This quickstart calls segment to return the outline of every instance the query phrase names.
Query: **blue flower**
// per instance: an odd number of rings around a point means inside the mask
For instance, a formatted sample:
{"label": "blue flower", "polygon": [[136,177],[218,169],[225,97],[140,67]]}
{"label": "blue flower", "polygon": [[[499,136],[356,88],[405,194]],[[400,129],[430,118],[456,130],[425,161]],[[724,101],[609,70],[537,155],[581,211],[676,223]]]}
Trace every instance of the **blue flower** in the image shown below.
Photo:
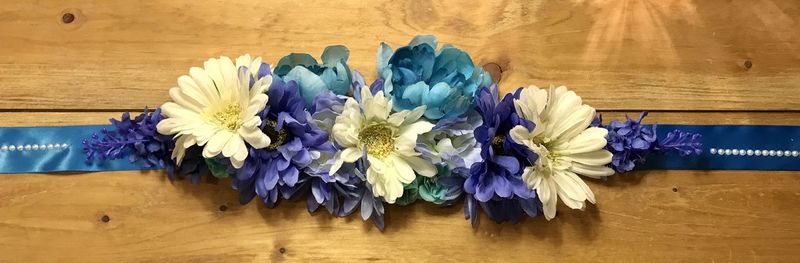
{"label": "blue flower", "polygon": [[[343,217],[351,214],[358,208],[362,198],[360,186],[364,184],[362,179],[356,175],[354,164],[348,164],[333,175],[329,174],[335,152],[331,151],[318,151],[318,156],[301,172],[301,177],[291,195],[293,199],[307,194],[307,205],[309,212],[314,212],[321,206],[334,216]],[[318,127],[326,131],[330,131],[334,120],[342,111],[345,100],[329,91],[322,91],[315,99],[311,111],[311,118],[316,122]]]}
{"label": "blue flower", "polygon": [[501,101],[497,102],[497,88],[495,84],[491,88],[482,88],[477,96],[477,105],[483,120],[482,125],[475,129],[475,138],[481,145],[481,151],[482,161],[473,164],[464,183],[464,190],[468,196],[465,205],[465,216],[472,219],[473,226],[477,225],[477,206],[480,205],[485,213],[496,222],[509,221],[516,223],[523,213],[532,217],[537,216],[541,206],[535,191],[528,188],[521,176],[524,167],[533,165],[538,156],[522,145],[515,143],[508,134],[515,125],[522,125],[532,130],[534,124],[518,116],[515,109],[513,100],[519,96],[519,90],[513,94],[506,94]]}
{"label": "blue flower", "polygon": [[139,162],[146,168],[165,168],[169,178],[174,179],[175,162],[170,158],[175,144],[171,136],[158,134],[156,124],[164,118],[161,114],[161,110],[157,108],[154,112],[149,112],[146,107],[143,112],[131,120],[129,112],[124,112],[120,120],[114,119],[109,120],[115,129],[111,130],[103,129],[100,134],[95,134],[81,141],[84,146],[83,152],[87,155],[87,160],[98,159],[102,160],[111,159],[119,159],[126,155],[132,163]]}
{"label": "blue flower", "polygon": [[437,39],[433,36],[426,35],[413,38],[409,44],[394,51],[387,44],[382,43],[379,49],[377,71],[384,81],[383,86],[386,95],[392,98],[395,111],[410,110],[423,105],[427,106],[424,116],[429,119],[436,120],[449,117],[460,116],[473,106],[475,93],[479,88],[489,86],[492,81],[490,75],[480,67],[475,65],[469,55],[462,50],[449,45],[444,45],[441,50],[437,51]]}
{"label": "blue flower", "polygon": [[248,202],[258,194],[267,207],[274,207],[280,194],[286,199],[294,192],[293,188],[299,180],[301,171],[307,167],[322,151],[334,151],[333,147],[328,141],[328,133],[316,126],[299,95],[297,85],[295,81],[284,82],[275,78],[268,91],[269,103],[261,114],[262,122],[261,130],[271,138],[271,144],[264,149],[255,149],[249,147],[249,156],[242,167],[235,171],[236,175],[233,179],[233,186],[241,191],[240,202],[244,204]]}
{"label": "blue flower", "polygon": [[322,55],[322,64],[318,63],[311,55],[303,53],[292,53],[280,59],[274,70],[273,75],[287,82],[292,80],[298,83],[300,96],[304,99],[307,107],[311,107],[315,97],[323,91],[329,90],[338,95],[346,95],[351,86],[352,78],[352,74],[346,62],[349,56],[349,51],[345,46],[338,45],[326,47]]}
{"label": "blue flower", "polygon": [[627,116],[624,122],[616,120],[611,121],[608,125],[602,126],[602,116],[598,115],[592,125],[598,127],[602,127],[608,130],[607,144],[606,149],[613,154],[611,166],[616,172],[621,173],[632,171],[636,165],[644,164],[648,155],[655,152],[662,153],[669,151],[676,151],[683,155],[700,154],[700,140],[701,136],[697,134],[688,133],[677,130],[669,133],[664,139],[658,141],[655,126],[656,125],[642,125],[643,118],[647,116],[647,112],[642,112],[638,120],[631,119]]}

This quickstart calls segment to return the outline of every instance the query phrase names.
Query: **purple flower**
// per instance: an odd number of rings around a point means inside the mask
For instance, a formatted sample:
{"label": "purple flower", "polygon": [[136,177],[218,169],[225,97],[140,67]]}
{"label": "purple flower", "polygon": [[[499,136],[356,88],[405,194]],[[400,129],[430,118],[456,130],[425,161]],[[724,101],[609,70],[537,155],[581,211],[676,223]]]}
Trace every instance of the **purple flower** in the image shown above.
{"label": "purple flower", "polygon": [[602,124],[602,116],[599,115],[593,122],[592,126],[602,127],[608,129],[608,142],[606,149],[613,154],[611,166],[616,172],[621,173],[627,172],[633,170],[636,166],[644,163],[648,155],[655,152],[662,153],[669,151],[676,151],[683,155],[700,154],[700,135],[678,131],[670,132],[663,140],[658,140],[655,128],[655,125],[642,125],[643,118],[647,116],[647,112],[642,112],[638,120],[631,119],[627,115],[625,122],[614,120],[604,127]]}
{"label": "purple flower", "polygon": [[112,159],[119,159],[127,155],[131,162],[141,162],[143,167],[152,168],[166,168],[169,179],[174,179],[175,162],[171,159],[174,142],[170,136],[161,135],[157,132],[156,125],[163,117],[159,108],[150,113],[146,107],[143,112],[131,120],[129,112],[124,112],[120,120],[114,119],[109,120],[116,129],[112,130],[103,129],[100,134],[95,133],[89,138],[83,138],[84,152],[87,156],[87,162],[97,158],[101,160]]}
{"label": "purple flower", "polygon": [[696,155],[700,155],[702,152],[701,148],[702,144],[701,142],[702,136],[699,134],[684,132],[679,130],[675,130],[668,133],[664,139],[659,140],[657,145],[653,149],[660,152],[677,151],[681,156]]}
{"label": "purple flower", "polygon": [[521,177],[524,167],[533,165],[538,156],[523,146],[516,143],[508,135],[510,129],[517,125],[522,125],[532,130],[534,124],[519,117],[515,111],[513,100],[519,96],[519,90],[513,94],[507,94],[501,101],[497,102],[497,88],[495,84],[491,88],[482,88],[479,92],[477,99],[478,108],[483,120],[482,125],[475,129],[475,138],[481,145],[481,155],[483,160],[473,164],[470,168],[469,174],[464,183],[464,191],[468,194],[465,204],[465,216],[471,219],[474,227],[477,223],[477,205],[480,205],[483,211],[497,222],[510,221],[515,224],[524,212],[531,217],[537,216],[540,204],[534,191],[528,188]]}
{"label": "purple flower", "polygon": [[[641,122],[644,117],[647,116],[647,112],[642,112],[638,120],[634,120],[626,116],[626,122],[615,120],[611,121],[610,124],[604,127],[608,130],[608,143],[606,147],[613,155],[611,166],[617,172],[621,173],[633,170],[635,165],[644,163],[648,154],[650,153],[657,140],[656,133],[652,126],[642,125]],[[601,116],[596,119],[602,124],[602,118]]]}
{"label": "purple flower", "polygon": [[315,157],[318,157],[320,151],[333,151],[332,147],[328,140],[328,133],[318,128],[315,124],[305,106],[303,98],[299,96],[297,84],[293,81],[285,82],[275,79],[268,90],[269,102],[267,106],[261,114],[262,122],[261,129],[271,138],[271,143],[268,147],[261,149],[254,149],[249,146],[249,156],[242,167],[235,171],[236,175],[233,179],[233,187],[241,191],[240,200],[242,204],[247,203],[258,194],[267,207],[274,207],[280,193],[283,198],[288,198],[296,191],[294,188],[299,180],[301,171],[309,165]]}

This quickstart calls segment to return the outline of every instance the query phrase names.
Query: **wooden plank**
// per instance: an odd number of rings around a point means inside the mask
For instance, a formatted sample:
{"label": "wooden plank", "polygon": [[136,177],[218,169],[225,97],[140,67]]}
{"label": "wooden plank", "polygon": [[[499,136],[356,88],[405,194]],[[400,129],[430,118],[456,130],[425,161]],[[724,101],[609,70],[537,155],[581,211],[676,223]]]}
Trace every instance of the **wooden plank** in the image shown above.
{"label": "wooden plank", "polygon": [[[147,2],[74,0],[52,1],[6,1],[0,8],[0,69],[1,109],[129,109],[158,106],[167,99],[167,89],[175,85],[176,78],[209,57],[253,53],[273,62],[289,52],[319,53],[326,45],[345,44],[351,48],[350,64],[370,78],[375,75],[374,64],[377,45],[382,40],[398,47],[417,33],[437,34],[443,42],[454,43],[473,54],[475,61],[502,72],[501,86],[507,91],[519,86],[565,84],[577,90],[588,103],[605,110],[800,110],[800,93],[794,92],[800,82],[800,31],[795,18],[800,16],[800,4],[795,0],[674,1],[495,1],[465,4],[459,1],[280,1],[233,2],[225,1],[151,1]],[[75,20],[68,24],[61,21],[65,12],[75,14]]]}
{"label": "wooden plank", "polygon": [[[266,209],[257,201],[242,207],[228,180],[204,182],[194,187],[186,181],[170,182],[159,172],[135,172],[131,171],[60,175],[28,174],[0,176],[0,262],[34,261],[83,262],[117,261],[130,262],[158,262],[323,261],[427,261],[443,257],[449,261],[555,261],[644,262],[748,261],[767,262],[792,261],[800,256],[800,210],[795,208],[800,199],[800,177],[794,172],[726,171],[650,171],[614,176],[609,181],[587,180],[599,201],[585,211],[569,210],[562,205],[555,220],[547,221],[542,218],[529,219],[518,225],[493,223],[481,214],[479,229],[473,230],[463,218],[461,204],[451,208],[439,208],[424,202],[405,207],[390,206],[387,216],[387,230],[382,233],[355,215],[345,218],[334,218],[322,212],[308,215],[304,202],[283,202],[275,209]],[[693,123],[798,124],[798,113],[733,113],[655,112],[650,117],[656,122]],[[1,112],[0,120],[3,126],[58,125],[101,123],[117,112]],[[607,117],[620,117],[623,113],[608,113]]]}
{"label": "wooden plank", "polygon": [[[683,124],[744,124],[767,125],[800,125],[800,112],[683,112],[650,112],[644,123]],[[69,125],[98,124],[107,124],[110,118],[120,118],[122,112],[0,112],[0,126],[46,126]],[[605,122],[615,119],[624,119],[626,115],[637,119],[640,112],[614,112],[602,111],[601,113]],[[131,114],[138,114],[140,110]]]}
{"label": "wooden plank", "polygon": [[795,172],[703,171],[654,171],[626,174],[605,182],[589,180],[600,204],[583,211],[569,210],[561,205],[557,218],[549,222],[541,218],[529,219],[518,225],[494,224],[481,214],[479,229],[473,230],[464,218],[460,203],[451,209],[420,203],[405,207],[389,207],[386,232],[381,233],[355,215],[348,218],[333,218],[323,212],[308,216],[304,202],[283,202],[275,209],[266,209],[257,201],[240,207],[235,190],[230,189],[228,180],[192,186],[186,181],[171,183],[162,175],[125,172],[61,175],[26,174],[1,176],[0,196],[0,262],[52,261],[67,262],[121,261],[126,262],[225,262],[290,260],[295,261],[429,261],[437,258],[457,262],[484,261],[517,261],[670,262],[723,261],[788,262],[800,257],[800,210],[795,208],[800,199],[800,182]]}

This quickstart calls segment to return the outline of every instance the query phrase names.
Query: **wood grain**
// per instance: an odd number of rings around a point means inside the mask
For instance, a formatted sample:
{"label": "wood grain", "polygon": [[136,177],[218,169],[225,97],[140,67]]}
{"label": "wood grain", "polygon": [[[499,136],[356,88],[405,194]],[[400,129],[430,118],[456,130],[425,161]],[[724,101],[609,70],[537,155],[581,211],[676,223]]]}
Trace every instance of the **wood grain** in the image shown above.
{"label": "wood grain", "polygon": [[[560,84],[571,86],[596,108],[611,110],[800,110],[800,31],[796,19],[800,14],[797,0],[775,0],[695,1],[691,0],[555,1],[484,1],[466,5],[458,1],[321,1],[150,1],[146,2],[75,0],[59,1],[5,1],[0,10],[0,85],[3,93],[0,109],[134,109],[144,106],[156,107],[168,98],[166,90],[175,85],[176,78],[209,57],[250,53],[274,62],[289,52],[308,52],[318,55],[326,45],[344,44],[351,48],[350,64],[372,80],[378,43],[383,40],[395,46],[404,44],[414,35],[422,33],[437,34],[443,42],[453,43],[470,52],[479,64],[495,63],[502,70],[501,87],[507,91],[520,86]],[[75,20],[67,25],[61,21],[64,12],[75,13]],[[658,98],[659,104],[647,100]]]}
{"label": "wood grain", "polygon": [[[608,119],[639,115],[638,110],[650,110],[649,123],[800,125],[800,28],[800,3],[792,0],[680,0],[464,1],[387,0],[365,1],[168,1],[76,0],[0,1],[0,126],[98,124],[125,111],[163,104],[177,77],[210,56],[252,53],[273,62],[289,52],[320,53],[326,45],[345,44],[351,49],[350,66],[374,77],[375,52],[380,41],[402,46],[415,34],[433,34],[472,53],[474,61],[499,73],[502,90],[509,91],[519,86],[559,84],[569,85]],[[257,203],[240,206],[228,180],[208,181],[194,187],[185,181],[171,182],[158,172],[112,172],[81,174],[36,174],[0,175],[0,262],[196,262],[349,261],[554,262],[797,262],[800,256],[800,179],[797,172],[726,171],[649,171],[616,176],[607,181],[588,180],[599,202],[582,212],[561,206],[555,220],[529,219],[518,225],[496,224],[481,216],[478,230],[472,230],[460,207],[440,208],[425,203],[389,208],[386,231],[382,233],[355,215],[341,220],[320,212],[309,216],[303,202],[283,202],[274,210]],[[74,22],[63,23],[64,13],[74,14]]]}

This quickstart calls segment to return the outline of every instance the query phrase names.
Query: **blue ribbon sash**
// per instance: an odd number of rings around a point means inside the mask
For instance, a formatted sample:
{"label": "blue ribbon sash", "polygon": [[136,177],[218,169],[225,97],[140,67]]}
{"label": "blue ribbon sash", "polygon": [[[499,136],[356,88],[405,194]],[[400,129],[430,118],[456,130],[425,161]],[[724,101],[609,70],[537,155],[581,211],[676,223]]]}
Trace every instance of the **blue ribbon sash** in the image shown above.
{"label": "blue ribbon sash", "polygon": [[[700,155],[682,156],[673,153],[663,154],[651,154],[644,165],[636,169],[714,170],[800,170],[800,126],[721,125],[657,125],[656,130],[660,136],[677,129],[687,132],[698,133],[703,136],[703,151]],[[115,129],[110,125],[84,125],[78,126],[43,127],[10,127],[0,128],[0,173],[90,172],[97,171],[146,170],[156,168],[147,168],[138,163],[131,163],[128,158],[113,160],[87,160],[83,150],[82,140],[104,129]]]}
{"label": "blue ribbon sash", "polygon": [[658,154],[649,155],[645,164],[637,168],[645,169],[694,170],[787,170],[796,171],[800,169],[800,126],[732,125],[665,125],[660,124],[655,128],[658,135],[663,136],[675,129],[702,135],[703,152],[699,155],[687,156],[680,156],[676,153]]}
{"label": "blue ribbon sash", "polygon": [[94,133],[98,133],[105,128],[111,130],[116,128],[111,125],[83,125],[81,126],[40,127],[8,127],[0,128],[0,173],[37,173],[60,172],[84,172],[130,170],[145,170],[154,168],[146,168],[137,163],[131,163],[126,157],[118,160],[88,161],[83,151],[82,139],[90,137]]}

